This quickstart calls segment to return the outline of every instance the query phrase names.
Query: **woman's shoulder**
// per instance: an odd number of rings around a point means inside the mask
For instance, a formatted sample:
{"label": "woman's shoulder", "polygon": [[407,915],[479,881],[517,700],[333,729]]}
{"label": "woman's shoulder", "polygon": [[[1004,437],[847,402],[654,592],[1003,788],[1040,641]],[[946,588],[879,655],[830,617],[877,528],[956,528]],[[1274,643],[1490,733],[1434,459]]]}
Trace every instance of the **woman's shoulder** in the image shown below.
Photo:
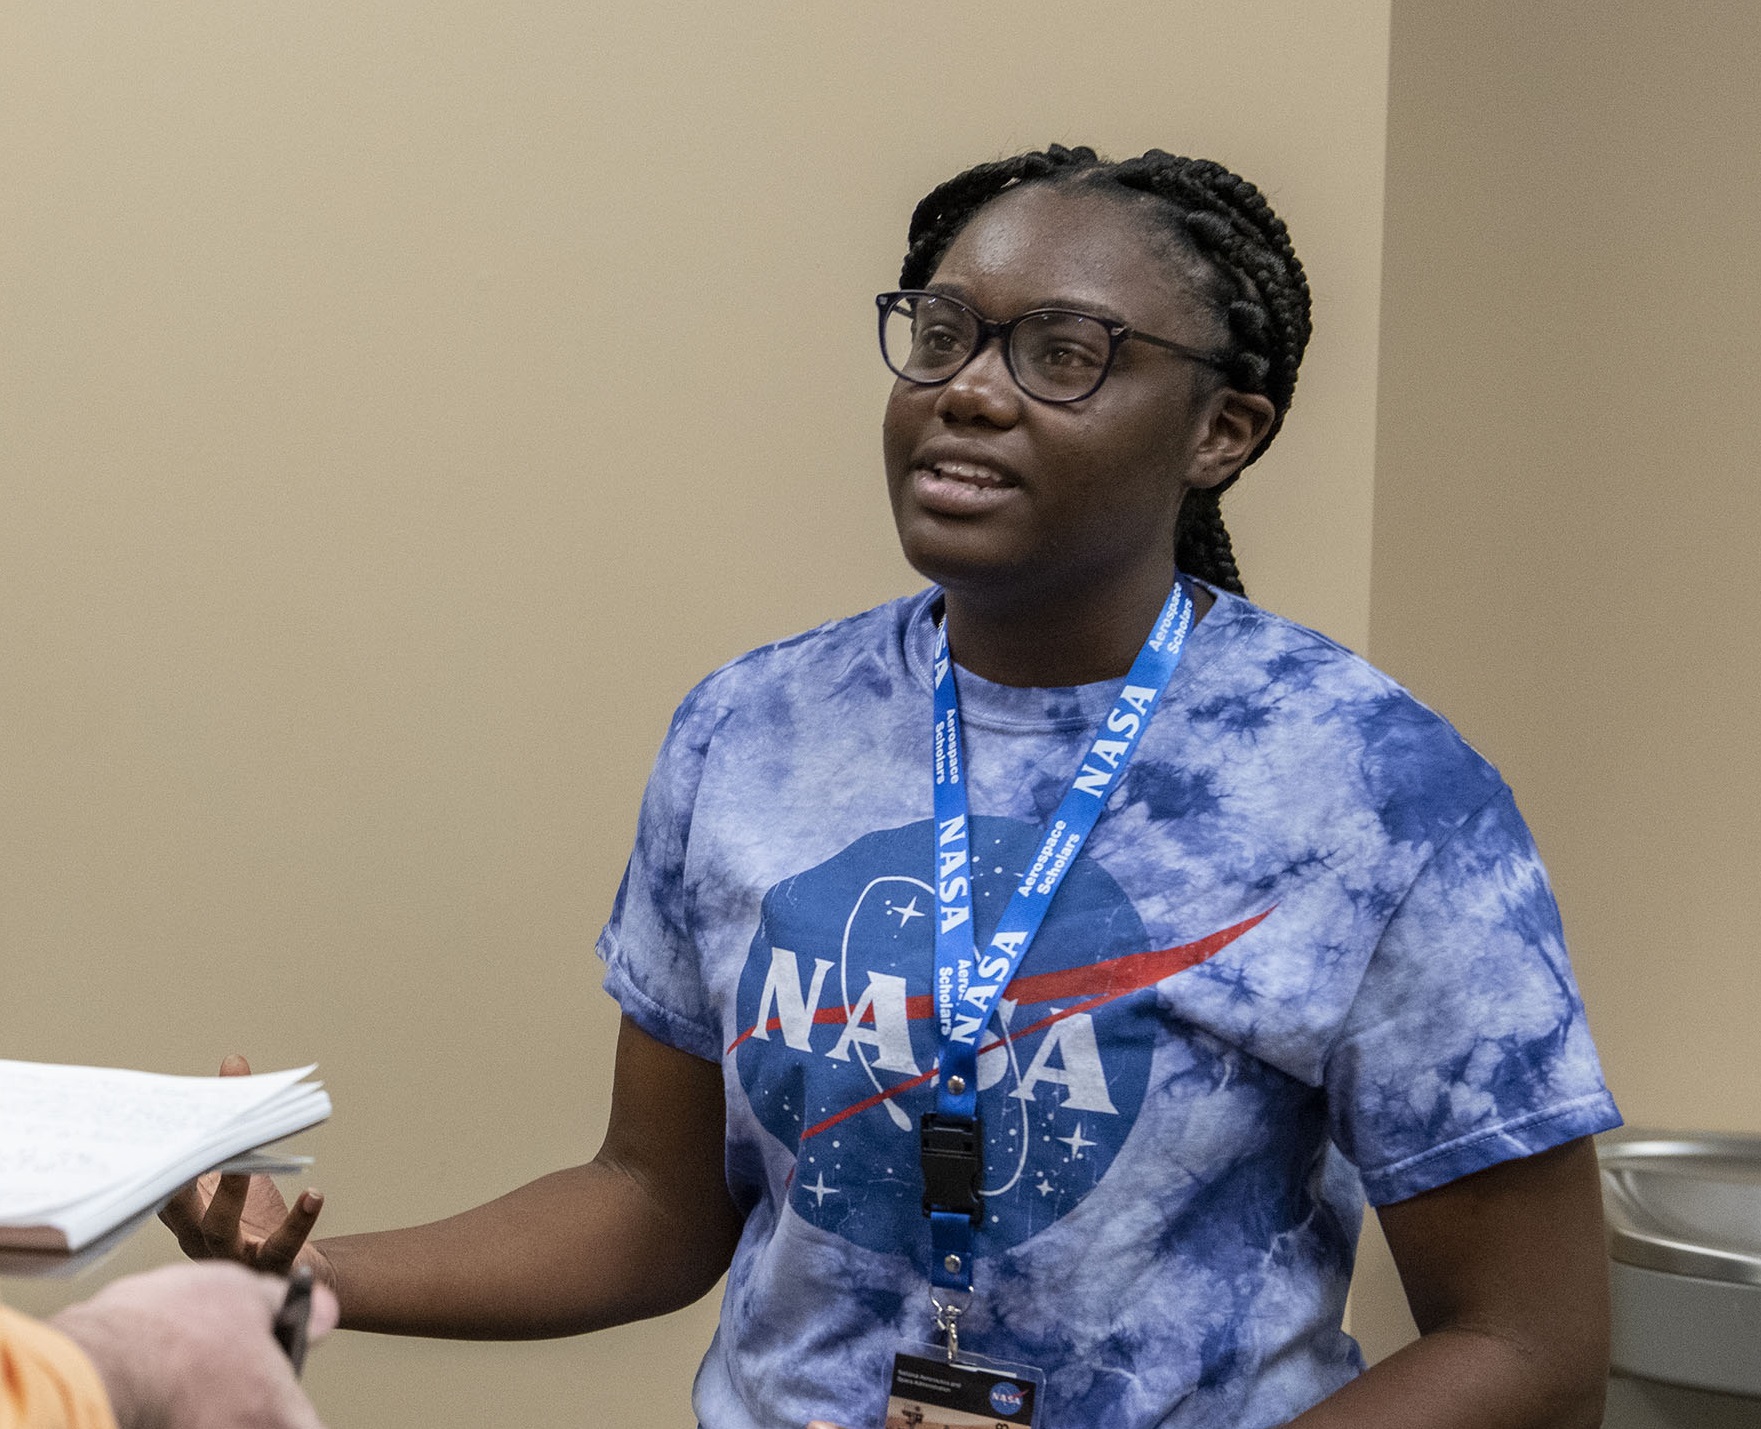
{"label": "woman's shoulder", "polygon": [[1257,687],[1282,700],[1350,702],[1393,702],[1411,708],[1415,715],[1448,728],[1447,721],[1365,657],[1330,636],[1229,592],[1215,591],[1216,603],[1203,624],[1211,624],[1223,655],[1218,672],[1225,682],[1239,690]]}
{"label": "woman's shoulder", "polygon": [[811,629],[753,648],[712,670],[687,695],[679,711],[728,713],[758,699],[766,703],[804,699],[824,701],[853,690],[884,696],[900,681],[927,672],[918,670],[923,653],[914,648],[913,635],[921,630],[935,594],[933,589],[894,599],[867,610],[829,620]]}
{"label": "woman's shoulder", "polygon": [[1479,807],[1505,787],[1497,770],[1449,721],[1388,674],[1335,639],[1237,597],[1221,593],[1206,623],[1216,617],[1217,657],[1211,661],[1192,711],[1194,720],[1222,732],[1239,731],[1261,744],[1276,742],[1320,764],[1349,764],[1369,788],[1390,799],[1413,785],[1426,790],[1426,804],[1453,806],[1459,816]]}

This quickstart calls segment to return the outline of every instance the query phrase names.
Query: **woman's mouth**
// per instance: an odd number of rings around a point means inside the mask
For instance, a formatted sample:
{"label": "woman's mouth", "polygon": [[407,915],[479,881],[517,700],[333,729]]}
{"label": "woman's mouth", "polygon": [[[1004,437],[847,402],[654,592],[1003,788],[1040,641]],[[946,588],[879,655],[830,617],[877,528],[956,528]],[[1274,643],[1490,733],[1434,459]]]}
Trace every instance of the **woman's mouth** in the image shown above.
{"label": "woman's mouth", "polygon": [[982,515],[1007,500],[1019,484],[1013,476],[983,463],[955,460],[938,460],[915,466],[912,471],[913,492],[920,507],[933,513],[952,516]]}

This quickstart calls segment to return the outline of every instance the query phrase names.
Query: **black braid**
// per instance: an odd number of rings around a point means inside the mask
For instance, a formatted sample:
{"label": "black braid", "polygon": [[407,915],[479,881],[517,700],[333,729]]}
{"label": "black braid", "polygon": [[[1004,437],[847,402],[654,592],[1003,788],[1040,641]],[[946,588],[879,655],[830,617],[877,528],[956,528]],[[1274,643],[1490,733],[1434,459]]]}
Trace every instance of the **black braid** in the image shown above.
{"label": "black braid", "polygon": [[[1161,201],[1143,207],[1179,253],[1192,260],[1201,293],[1227,337],[1225,381],[1238,391],[1266,394],[1274,404],[1274,421],[1243,466],[1257,459],[1275,437],[1293,398],[1299,365],[1311,332],[1311,303],[1306,279],[1285,227],[1256,187],[1215,162],[1171,155],[1157,149],[1117,164],[1101,160],[1091,148],[1055,146],[974,167],[934,189],[913,212],[900,282],[904,288],[923,288],[956,236],[982,207],[1010,188],[1031,183],[1089,186],[1124,197],[1139,193]],[[1179,568],[1227,590],[1244,593],[1218,500],[1233,477],[1214,490],[1190,492],[1182,506],[1176,534],[1176,560]]]}
{"label": "black braid", "polygon": [[1176,524],[1175,541],[1176,568],[1238,595],[1246,595],[1241,575],[1235,560],[1231,538],[1224,524],[1220,508],[1222,487],[1191,489],[1182,502]]}
{"label": "black braid", "polygon": [[1008,159],[975,166],[932,190],[915,208],[908,231],[908,251],[901,269],[901,288],[921,288],[931,277],[941,258],[958,233],[984,205],[1008,189],[1026,182],[1045,181],[1061,173],[1101,167],[1094,150],[1084,147],[1070,149],[1051,144],[1046,152],[1028,152]]}

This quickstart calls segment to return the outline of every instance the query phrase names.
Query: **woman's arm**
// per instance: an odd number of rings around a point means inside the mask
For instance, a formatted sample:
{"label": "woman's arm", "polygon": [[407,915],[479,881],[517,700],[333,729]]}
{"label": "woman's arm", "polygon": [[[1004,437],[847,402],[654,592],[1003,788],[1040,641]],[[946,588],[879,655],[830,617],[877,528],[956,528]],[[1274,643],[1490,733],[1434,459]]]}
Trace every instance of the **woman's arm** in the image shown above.
{"label": "woman's arm", "polygon": [[1600,1425],[1609,1354],[1609,1287],[1599,1182],[1593,1143],[1584,1138],[1549,1151],[1495,1166],[1379,1211],[1421,1337],[1291,1423],[1296,1429],[1572,1429]]}
{"label": "woman's arm", "polygon": [[[743,1222],[728,1196],[723,1168],[724,1102],[720,1068],[655,1041],[626,1018],[620,1028],[609,1130],[593,1162],[541,1178],[486,1205],[425,1226],[323,1240],[300,1253],[337,1291],[345,1327],[395,1333],[471,1338],[528,1338],[575,1333],[670,1311],[693,1301],[713,1286],[730,1260]],[[248,1208],[241,1178],[205,1204],[191,1191],[166,1215],[187,1251],[265,1264],[264,1245],[274,1246],[270,1259],[290,1262],[316,1213],[299,1197],[292,1215]],[[263,1186],[251,1186],[253,1202],[268,1205]]]}

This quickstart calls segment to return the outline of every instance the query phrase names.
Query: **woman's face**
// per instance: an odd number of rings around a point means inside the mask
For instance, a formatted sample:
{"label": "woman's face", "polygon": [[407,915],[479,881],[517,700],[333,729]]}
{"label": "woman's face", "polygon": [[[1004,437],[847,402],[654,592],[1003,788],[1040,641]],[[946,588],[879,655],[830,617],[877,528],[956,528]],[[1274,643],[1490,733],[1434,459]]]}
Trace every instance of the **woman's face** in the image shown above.
{"label": "woman's face", "polygon": [[[1240,466],[1252,444],[1241,432],[1219,440],[1218,427],[1231,428],[1223,410],[1245,399],[1222,388],[1212,369],[1146,343],[1126,341],[1100,389],[1074,404],[1051,404],[1029,397],[1013,382],[998,343],[992,340],[952,380],[936,388],[897,381],[887,404],[883,432],[889,492],[904,555],[918,571],[952,591],[1032,599],[1116,587],[1121,579],[1172,580],[1175,518],[1188,488],[1216,484]],[[1003,195],[980,211],[957,237],[928,283],[997,322],[1043,306],[1071,308],[1124,322],[1144,332],[1206,350],[1216,345],[1219,333],[1168,258],[1158,252],[1130,207],[1093,192],[1030,186]]]}

